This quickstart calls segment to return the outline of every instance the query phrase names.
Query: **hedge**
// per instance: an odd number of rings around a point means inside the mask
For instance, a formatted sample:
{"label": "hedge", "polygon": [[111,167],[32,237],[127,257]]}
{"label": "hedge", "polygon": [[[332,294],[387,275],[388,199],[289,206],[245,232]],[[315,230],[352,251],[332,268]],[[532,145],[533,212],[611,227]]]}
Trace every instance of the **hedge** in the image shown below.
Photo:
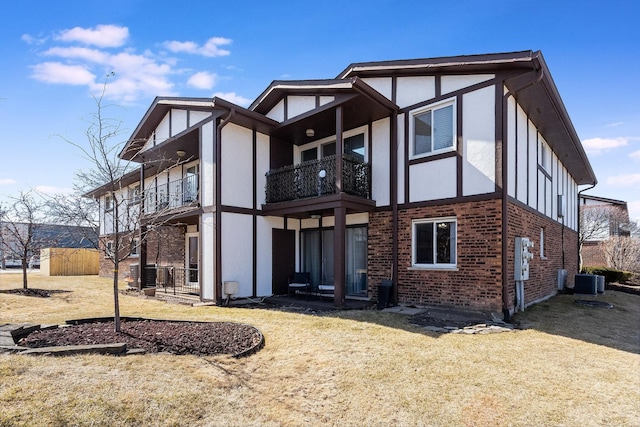
{"label": "hedge", "polygon": [[595,266],[597,267],[583,267],[581,274],[588,274],[601,275],[605,277],[605,283],[622,283],[628,281],[631,277],[633,273],[626,271],[622,271],[606,267]]}

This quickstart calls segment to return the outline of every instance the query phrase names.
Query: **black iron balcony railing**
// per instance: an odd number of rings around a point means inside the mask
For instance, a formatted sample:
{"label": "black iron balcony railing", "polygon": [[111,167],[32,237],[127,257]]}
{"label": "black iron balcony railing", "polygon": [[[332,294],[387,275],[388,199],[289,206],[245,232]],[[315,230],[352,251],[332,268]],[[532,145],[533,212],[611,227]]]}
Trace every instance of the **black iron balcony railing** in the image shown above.
{"label": "black iron balcony railing", "polygon": [[[266,203],[274,203],[335,194],[337,193],[336,182],[336,155],[325,157],[319,160],[313,160],[294,165],[287,166],[270,171],[266,175],[267,179],[266,188]],[[343,155],[342,192],[366,198],[370,198],[370,165],[348,155]]]}
{"label": "black iron balcony railing", "polygon": [[150,188],[146,189],[144,193],[144,210],[146,214],[151,213],[159,212],[189,205],[193,203],[198,202],[199,198],[198,186],[199,178],[197,174],[193,174],[178,180],[173,181]]}

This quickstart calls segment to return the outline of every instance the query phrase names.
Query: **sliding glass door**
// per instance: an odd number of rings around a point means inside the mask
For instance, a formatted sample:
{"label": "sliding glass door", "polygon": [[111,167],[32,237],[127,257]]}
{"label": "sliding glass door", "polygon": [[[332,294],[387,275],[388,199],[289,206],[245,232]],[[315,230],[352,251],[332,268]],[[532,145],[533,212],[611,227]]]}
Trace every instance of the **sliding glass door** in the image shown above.
{"label": "sliding glass door", "polygon": [[[334,230],[325,228],[321,230],[315,229],[301,231],[302,263],[303,270],[310,273],[312,285],[320,284],[333,285],[334,255],[333,247],[334,241]],[[345,274],[346,296],[367,296],[367,226],[347,227],[346,234],[346,270]]]}

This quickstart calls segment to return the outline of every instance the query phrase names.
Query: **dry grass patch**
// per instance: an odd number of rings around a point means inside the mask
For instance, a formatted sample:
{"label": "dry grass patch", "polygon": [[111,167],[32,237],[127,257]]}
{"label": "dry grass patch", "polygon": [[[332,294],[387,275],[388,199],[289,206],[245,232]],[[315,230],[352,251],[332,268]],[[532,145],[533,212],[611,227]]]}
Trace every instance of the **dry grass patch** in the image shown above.
{"label": "dry grass patch", "polygon": [[[309,425],[442,425],[477,426],[495,425],[640,426],[638,403],[640,399],[640,351],[637,336],[639,296],[609,292],[603,297],[617,308],[605,311],[574,305],[572,297],[562,295],[528,310],[517,319],[532,326],[528,330],[500,334],[467,336],[431,334],[410,324],[403,315],[366,311],[314,316],[272,310],[182,306],[129,296],[121,297],[122,315],[212,321],[233,321],[251,324],[261,330],[266,340],[265,348],[248,358],[173,356],[153,355],[125,357],[88,356],[53,359],[0,354],[0,425],[181,425],[202,426],[235,425],[286,426]],[[92,277],[50,278],[34,276],[29,279],[32,287],[72,290],[46,299],[0,294],[0,321],[60,323],[67,319],[112,314],[112,297],[109,280]],[[0,276],[0,289],[18,285],[5,276]]]}

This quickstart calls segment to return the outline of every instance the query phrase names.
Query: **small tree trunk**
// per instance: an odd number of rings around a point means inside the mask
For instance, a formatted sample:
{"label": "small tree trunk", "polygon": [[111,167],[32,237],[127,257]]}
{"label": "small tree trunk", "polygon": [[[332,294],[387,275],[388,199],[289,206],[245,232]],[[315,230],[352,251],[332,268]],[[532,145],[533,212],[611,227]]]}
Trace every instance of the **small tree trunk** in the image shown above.
{"label": "small tree trunk", "polygon": [[113,285],[114,297],[114,303],[115,311],[114,316],[115,332],[120,332],[121,328],[120,322],[119,303],[118,280],[118,264],[116,263],[114,267]]}
{"label": "small tree trunk", "polygon": [[28,289],[27,274],[27,268],[28,264],[26,263],[24,259],[22,261],[23,285],[23,289]]}

